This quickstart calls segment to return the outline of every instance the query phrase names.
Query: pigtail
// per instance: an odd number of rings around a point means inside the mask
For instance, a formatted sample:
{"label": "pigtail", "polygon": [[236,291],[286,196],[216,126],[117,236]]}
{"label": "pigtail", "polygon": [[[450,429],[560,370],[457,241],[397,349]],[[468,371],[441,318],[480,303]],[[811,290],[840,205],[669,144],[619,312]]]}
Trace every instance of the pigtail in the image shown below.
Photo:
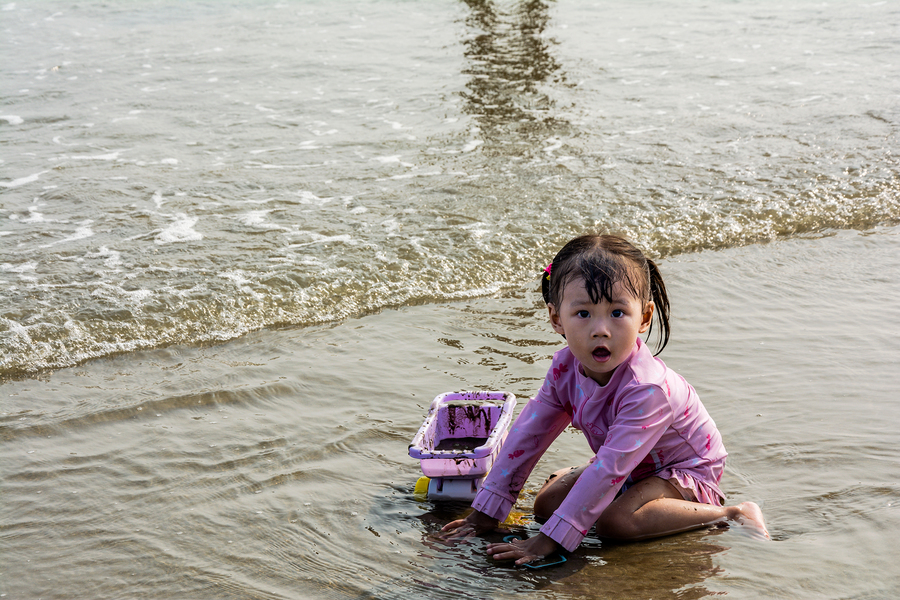
{"label": "pigtail", "polygon": [[[666,288],[661,274],[657,265],[651,259],[646,259],[649,277],[649,288],[650,300],[654,302],[655,308],[655,318],[659,323],[661,330],[659,334],[659,340],[656,355],[660,354],[667,344],[670,336],[670,326],[669,322],[670,306]],[[648,334],[652,332],[652,321]]]}
{"label": "pigtail", "polygon": [[551,304],[551,298],[550,281],[551,275],[552,261],[544,270],[541,275],[541,290],[542,294],[545,304]]}

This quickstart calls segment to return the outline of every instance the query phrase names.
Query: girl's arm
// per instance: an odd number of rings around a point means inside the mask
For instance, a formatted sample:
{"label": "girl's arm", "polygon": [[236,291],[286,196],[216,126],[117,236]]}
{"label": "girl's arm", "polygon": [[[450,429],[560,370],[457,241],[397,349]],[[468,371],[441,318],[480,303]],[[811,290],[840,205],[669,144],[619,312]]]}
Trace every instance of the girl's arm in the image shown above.
{"label": "girl's arm", "polygon": [[561,351],[556,354],[543,384],[537,395],[527,403],[513,423],[499,454],[475,498],[472,505],[475,510],[465,517],[447,524],[441,529],[450,537],[459,537],[479,534],[497,528],[500,521],[506,518],[515,502],[521,489],[536,463],[549,446],[571,421],[571,417],[558,398],[555,385],[551,381],[554,370],[559,371],[558,360],[565,353]]}
{"label": "girl's arm", "polygon": [[598,451],[593,463],[583,472],[559,507],[541,529],[543,533],[571,552],[578,546],[590,527],[615,498],[628,476],[650,453],[673,421],[674,415],[665,392],[657,385],[638,386],[627,391],[617,400],[618,408],[603,445]]}
{"label": "girl's arm", "polygon": [[537,462],[546,450],[571,421],[568,413],[551,400],[541,399],[544,395],[543,389],[540,394],[528,402],[514,422],[497,458],[472,504],[475,509],[499,520],[505,519],[515,502],[519,493]]}

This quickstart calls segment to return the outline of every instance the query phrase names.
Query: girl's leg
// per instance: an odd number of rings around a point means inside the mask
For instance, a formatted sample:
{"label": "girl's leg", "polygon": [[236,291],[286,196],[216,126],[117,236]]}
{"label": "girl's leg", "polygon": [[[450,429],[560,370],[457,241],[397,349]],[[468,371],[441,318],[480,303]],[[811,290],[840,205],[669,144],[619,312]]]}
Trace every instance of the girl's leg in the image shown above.
{"label": "girl's leg", "polygon": [[549,519],[565,498],[583,471],[590,463],[576,467],[570,467],[559,470],[550,475],[535,498],[534,511],[535,516],[541,519]]}
{"label": "girl's leg", "polygon": [[[684,500],[680,491],[668,481],[657,477],[650,477],[635,484],[627,490],[608,507],[597,521],[597,530],[601,536],[625,540],[636,540],[662,536],[698,528],[729,520],[748,527],[765,538],[769,537],[761,510],[754,502],[746,502],[733,506],[721,507]],[[571,467],[555,471],[545,483],[535,499],[534,514],[541,519],[548,519],[562,502],[588,464],[577,467]]]}
{"label": "girl's leg", "polygon": [[669,481],[652,476],[636,483],[610,504],[597,521],[597,529],[600,536],[626,540],[638,540],[678,533],[728,520],[750,527],[765,538],[769,537],[761,511],[755,503],[747,502],[733,506],[721,507],[684,500],[681,494]]}

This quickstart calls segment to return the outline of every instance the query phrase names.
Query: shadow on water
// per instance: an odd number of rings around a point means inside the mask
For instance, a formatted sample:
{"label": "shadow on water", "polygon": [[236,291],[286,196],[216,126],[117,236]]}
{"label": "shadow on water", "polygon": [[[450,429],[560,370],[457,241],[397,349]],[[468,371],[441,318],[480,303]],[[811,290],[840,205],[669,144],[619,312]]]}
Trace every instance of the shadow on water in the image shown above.
{"label": "shadow on water", "polygon": [[[707,597],[715,593],[702,585],[707,579],[721,573],[722,569],[716,565],[715,557],[727,549],[727,545],[716,544],[714,540],[728,529],[711,528],[639,543],[622,543],[589,536],[579,548],[566,555],[566,563],[539,569],[516,567],[511,563],[495,563],[485,552],[485,544],[500,542],[507,532],[488,533],[482,537],[452,542],[440,539],[440,528],[447,522],[458,517],[467,510],[461,503],[436,503],[418,517],[422,525],[422,544],[432,552],[432,558],[439,556],[450,562],[457,561],[452,570],[467,571],[492,588],[490,598],[502,590],[513,594],[530,589],[554,597],[577,598],[666,598],[692,599]],[[519,524],[508,527],[510,532],[522,537],[532,537],[540,526],[522,514]],[[471,581],[454,589],[452,582],[443,581],[441,590],[461,595],[472,594]],[[436,582],[428,582],[427,587],[432,587]]]}
{"label": "shadow on water", "polygon": [[518,138],[529,140],[537,136],[547,137],[562,133],[569,124],[550,113],[555,102],[544,85],[564,83],[565,79],[561,66],[551,52],[552,40],[543,36],[550,19],[549,10],[551,3],[539,0],[519,2],[508,8],[489,0],[464,0],[471,11],[464,21],[471,33],[464,41],[468,65],[462,72],[470,78],[462,95],[465,101],[464,110],[475,118],[484,136],[487,151],[502,154],[528,152],[527,147],[503,148],[506,144],[514,144]]}

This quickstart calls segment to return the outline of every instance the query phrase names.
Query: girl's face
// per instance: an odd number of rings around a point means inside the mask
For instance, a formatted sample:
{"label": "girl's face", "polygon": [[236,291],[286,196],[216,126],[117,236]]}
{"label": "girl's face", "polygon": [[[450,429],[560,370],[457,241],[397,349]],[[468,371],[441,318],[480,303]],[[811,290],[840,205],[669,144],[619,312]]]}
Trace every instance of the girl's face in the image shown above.
{"label": "girl's face", "polygon": [[603,299],[596,304],[591,301],[582,278],[576,278],[569,281],[564,288],[559,306],[548,305],[551,324],[556,332],[565,336],[571,351],[583,367],[584,375],[593,379],[602,386],[608,383],[615,369],[629,357],[639,334],[646,332],[650,325],[654,308],[653,301],[644,303],[626,291],[625,287],[618,283],[612,287],[612,302]]}

